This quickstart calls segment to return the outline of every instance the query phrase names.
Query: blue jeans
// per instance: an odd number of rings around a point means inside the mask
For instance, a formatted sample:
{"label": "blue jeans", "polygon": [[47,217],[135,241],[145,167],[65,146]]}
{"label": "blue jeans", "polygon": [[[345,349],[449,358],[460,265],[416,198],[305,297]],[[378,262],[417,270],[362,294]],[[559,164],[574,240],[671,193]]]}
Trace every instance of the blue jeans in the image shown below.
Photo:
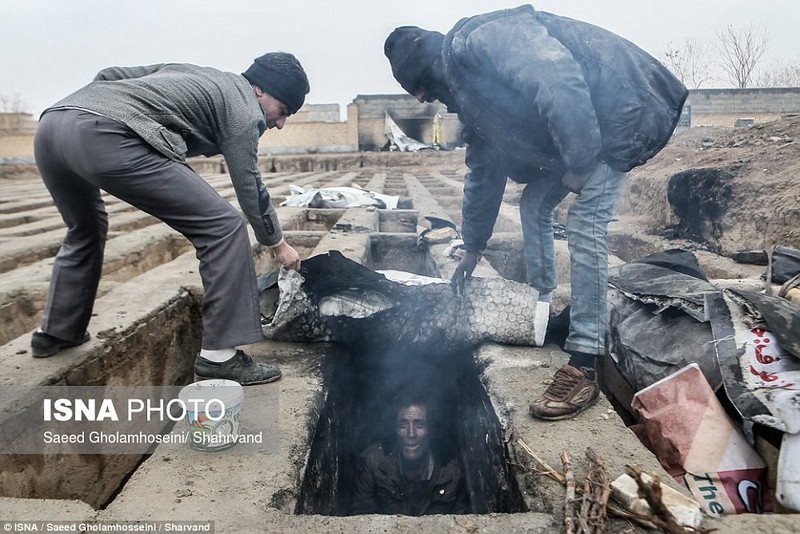
{"label": "blue jeans", "polygon": [[[625,174],[600,163],[569,209],[566,226],[571,269],[571,301],[569,334],[565,344],[565,350],[600,355],[605,354],[607,280],[608,262],[607,229]],[[553,210],[570,192],[559,180],[550,178],[535,181],[526,185],[520,201],[520,211],[523,233],[527,282],[541,293],[552,292],[557,286],[554,252]]]}

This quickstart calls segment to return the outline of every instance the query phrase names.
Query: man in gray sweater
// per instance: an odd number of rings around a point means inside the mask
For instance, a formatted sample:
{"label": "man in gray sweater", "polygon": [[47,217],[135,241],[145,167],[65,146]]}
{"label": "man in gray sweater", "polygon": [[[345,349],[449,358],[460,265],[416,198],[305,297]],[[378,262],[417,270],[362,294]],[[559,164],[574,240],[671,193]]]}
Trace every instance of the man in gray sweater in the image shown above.
{"label": "man in gray sweater", "polygon": [[113,67],[102,70],[91,83],[46,109],[41,118],[34,141],[35,158],[41,175],[68,229],[55,261],[41,328],[32,334],[33,357],[46,357],[90,339],[87,331],[101,274],[108,223],[100,189],[162,220],[189,239],[195,247],[204,288],[202,348],[193,368],[198,379],[225,378],[248,384],[268,383],[281,377],[278,367],[254,361],[237,346],[262,341],[257,285],[253,260],[244,216],[186,164],[186,157],[224,155],[239,205],[260,243],[270,248],[277,261],[285,268],[300,269],[299,253],[283,239],[281,226],[257,167],[258,141],[267,128],[283,128],[286,118],[299,110],[309,89],[307,76],[298,60],[290,53],[274,52],[258,57],[242,75],[188,64],[164,64],[134,67]]}

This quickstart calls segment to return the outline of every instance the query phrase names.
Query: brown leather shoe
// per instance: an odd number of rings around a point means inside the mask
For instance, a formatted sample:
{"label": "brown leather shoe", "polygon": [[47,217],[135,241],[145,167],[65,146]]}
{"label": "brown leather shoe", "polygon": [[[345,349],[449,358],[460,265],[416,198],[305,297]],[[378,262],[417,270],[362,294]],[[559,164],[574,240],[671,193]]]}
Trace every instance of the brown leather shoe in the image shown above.
{"label": "brown leather shoe", "polygon": [[556,371],[553,381],[542,396],[532,402],[529,408],[529,412],[533,417],[546,420],[559,420],[573,417],[596,402],[599,395],[599,387],[596,380],[591,380],[580,370],[565,363],[561,368]]}

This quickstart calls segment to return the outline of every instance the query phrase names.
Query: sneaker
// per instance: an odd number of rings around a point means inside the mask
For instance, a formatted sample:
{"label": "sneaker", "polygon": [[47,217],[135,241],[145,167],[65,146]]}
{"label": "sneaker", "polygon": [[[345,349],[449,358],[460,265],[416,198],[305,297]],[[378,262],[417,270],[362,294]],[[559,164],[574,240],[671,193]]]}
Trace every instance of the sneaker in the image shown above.
{"label": "sneaker", "polygon": [[216,379],[226,379],[235,381],[242,385],[252,385],[273,382],[281,378],[282,374],[278,367],[263,363],[255,363],[250,356],[238,348],[236,354],[230,359],[224,362],[213,362],[198,355],[195,360],[194,367],[195,380]]}
{"label": "sneaker", "polygon": [[566,364],[556,371],[553,381],[541,397],[533,401],[529,409],[531,416],[546,420],[559,420],[573,417],[596,402],[599,396],[599,387],[596,379],[590,379],[579,369]]}
{"label": "sneaker", "polygon": [[77,346],[87,342],[90,338],[90,334],[85,331],[82,338],[76,341],[64,340],[47,334],[40,330],[36,330],[32,335],[31,341],[32,355],[36,358],[42,358],[51,356],[59,352],[63,349]]}

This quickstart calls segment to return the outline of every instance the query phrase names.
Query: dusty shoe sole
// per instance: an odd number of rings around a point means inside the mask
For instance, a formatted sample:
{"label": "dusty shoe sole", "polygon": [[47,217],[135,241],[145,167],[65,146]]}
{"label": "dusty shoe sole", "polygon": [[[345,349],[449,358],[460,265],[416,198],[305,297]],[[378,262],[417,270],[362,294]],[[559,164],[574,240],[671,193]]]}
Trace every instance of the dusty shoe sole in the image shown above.
{"label": "dusty shoe sole", "polygon": [[[262,380],[249,382],[245,383],[237,382],[241,384],[239,385],[245,386],[256,385],[270,383],[277,381],[282,378],[282,372],[278,373],[280,374]],[[202,376],[195,374],[194,377],[194,381],[209,380],[215,380],[220,379],[219,377],[209,376]]]}
{"label": "dusty shoe sole", "polygon": [[[238,384],[244,386],[256,386],[260,384],[268,384],[279,381],[283,375],[283,372],[281,374],[255,382],[238,382]],[[206,376],[194,375],[194,381],[198,382],[202,380],[230,380],[230,378],[221,379],[220,377],[216,376]],[[234,382],[237,382],[235,379]]]}
{"label": "dusty shoe sole", "polygon": [[281,378],[282,373],[279,367],[264,363],[257,363],[253,361],[252,357],[240,349],[237,349],[233,357],[223,362],[212,362],[198,355],[195,360],[193,371],[196,380],[225,379],[234,381],[243,386],[262,384],[273,382]]}
{"label": "dusty shoe sole", "polygon": [[558,421],[562,420],[571,419],[575,417],[592,406],[596,404],[599,399],[599,396],[592,401],[582,406],[576,411],[571,413],[558,416],[547,416],[539,415],[535,414],[533,406],[529,406],[529,415],[534,418],[539,420],[550,421]]}

